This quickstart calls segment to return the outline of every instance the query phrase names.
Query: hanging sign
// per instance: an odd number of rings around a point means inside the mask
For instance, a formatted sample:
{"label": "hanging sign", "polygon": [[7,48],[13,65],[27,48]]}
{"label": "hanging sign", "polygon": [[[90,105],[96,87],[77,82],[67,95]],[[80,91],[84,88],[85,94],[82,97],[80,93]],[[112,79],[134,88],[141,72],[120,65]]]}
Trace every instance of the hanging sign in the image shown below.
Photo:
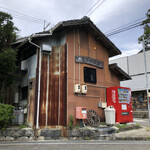
{"label": "hanging sign", "polygon": [[75,56],[75,62],[78,63],[82,63],[90,65],[103,69],[104,63],[103,62],[89,57],[83,56]]}

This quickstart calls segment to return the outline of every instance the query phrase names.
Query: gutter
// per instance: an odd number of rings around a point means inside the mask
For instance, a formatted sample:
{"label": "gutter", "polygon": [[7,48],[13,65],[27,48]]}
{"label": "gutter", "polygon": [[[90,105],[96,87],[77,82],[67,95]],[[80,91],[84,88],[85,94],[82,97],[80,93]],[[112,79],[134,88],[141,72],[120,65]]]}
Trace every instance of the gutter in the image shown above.
{"label": "gutter", "polygon": [[[48,34],[33,34],[30,36],[25,38],[24,41],[20,42],[20,44],[16,47],[19,48],[24,45],[28,42],[37,47],[39,47],[39,46],[32,42],[31,43],[32,38],[40,37],[49,36],[53,34],[52,33]],[[17,44],[17,42],[15,42],[11,45]],[[29,42],[29,40],[30,40],[30,41]]]}

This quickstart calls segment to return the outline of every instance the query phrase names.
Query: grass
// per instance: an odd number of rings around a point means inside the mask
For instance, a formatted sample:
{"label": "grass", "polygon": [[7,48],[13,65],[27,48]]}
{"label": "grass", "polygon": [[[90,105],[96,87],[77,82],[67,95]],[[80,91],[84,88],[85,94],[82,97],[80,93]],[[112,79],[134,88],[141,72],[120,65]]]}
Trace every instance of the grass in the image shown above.
{"label": "grass", "polygon": [[101,122],[100,125],[108,125],[104,122]]}
{"label": "grass", "polygon": [[140,127],[140,124],[136,123],[136,126],[139,127]]}
{"label": "grass", "polygon": [[147,126],[146,131],[149,131],[150,133],[150,127],[148,127]]}
{"label": "grass", "polygon": [[27,128],[29,126],[26,124],[21,124],[19,127],[19,129]]}
{"label": "grass", "polygon": [[80,125],[73,125],[73,127],[71,128],[75,129],[79,129],[80,127]]}
{"label": "grass", "polygon": [[124,124],[116,124],[118,125],[114,125],[120,129],[121,128],[123,128],[128,126],[130,125]]}
{"label": "grass", "polygon": [[127,138],[123,137],[122,140],[125,140]]}
{"label": "grass", "polygon": [[[134,125],[122,124],[118,124],[114,126],[118,127],[120,130],[120,128],[131,127]],[[140,127],[140,124],[135,124],[135,126]]]}
{"label": "grass", "polygon": [[85,140],[90,140],[90,137],[85,137]]}

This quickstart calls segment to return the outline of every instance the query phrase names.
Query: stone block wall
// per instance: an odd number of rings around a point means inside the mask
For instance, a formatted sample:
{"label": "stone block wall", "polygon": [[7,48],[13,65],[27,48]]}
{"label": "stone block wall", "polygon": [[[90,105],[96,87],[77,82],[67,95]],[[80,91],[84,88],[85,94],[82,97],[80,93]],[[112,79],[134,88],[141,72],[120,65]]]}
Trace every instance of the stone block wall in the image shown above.
{"label": "stone block wall", "polygon": [[33,129],[29,128],[20,129],[16,128],[8,128],[4,131],[0,131],[0,141],[4,141],[2,140],[6,141],[21,140],[33,140],[34,138],[34,133]]}

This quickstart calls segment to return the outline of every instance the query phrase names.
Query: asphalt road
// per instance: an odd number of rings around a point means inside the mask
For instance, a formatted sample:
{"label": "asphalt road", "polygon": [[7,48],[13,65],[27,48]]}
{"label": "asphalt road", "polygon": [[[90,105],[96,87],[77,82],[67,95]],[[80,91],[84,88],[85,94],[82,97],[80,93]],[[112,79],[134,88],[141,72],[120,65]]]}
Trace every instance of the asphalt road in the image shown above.
{"label": "asphalt road", "polygon": [[144,150],[148,150],[150,147],[150,142],[148,141],[63,141],[65,142],[59,141],[44,141],[40,142],[6,142],[0,143],[0,150],[139,150],[143,149]]}

